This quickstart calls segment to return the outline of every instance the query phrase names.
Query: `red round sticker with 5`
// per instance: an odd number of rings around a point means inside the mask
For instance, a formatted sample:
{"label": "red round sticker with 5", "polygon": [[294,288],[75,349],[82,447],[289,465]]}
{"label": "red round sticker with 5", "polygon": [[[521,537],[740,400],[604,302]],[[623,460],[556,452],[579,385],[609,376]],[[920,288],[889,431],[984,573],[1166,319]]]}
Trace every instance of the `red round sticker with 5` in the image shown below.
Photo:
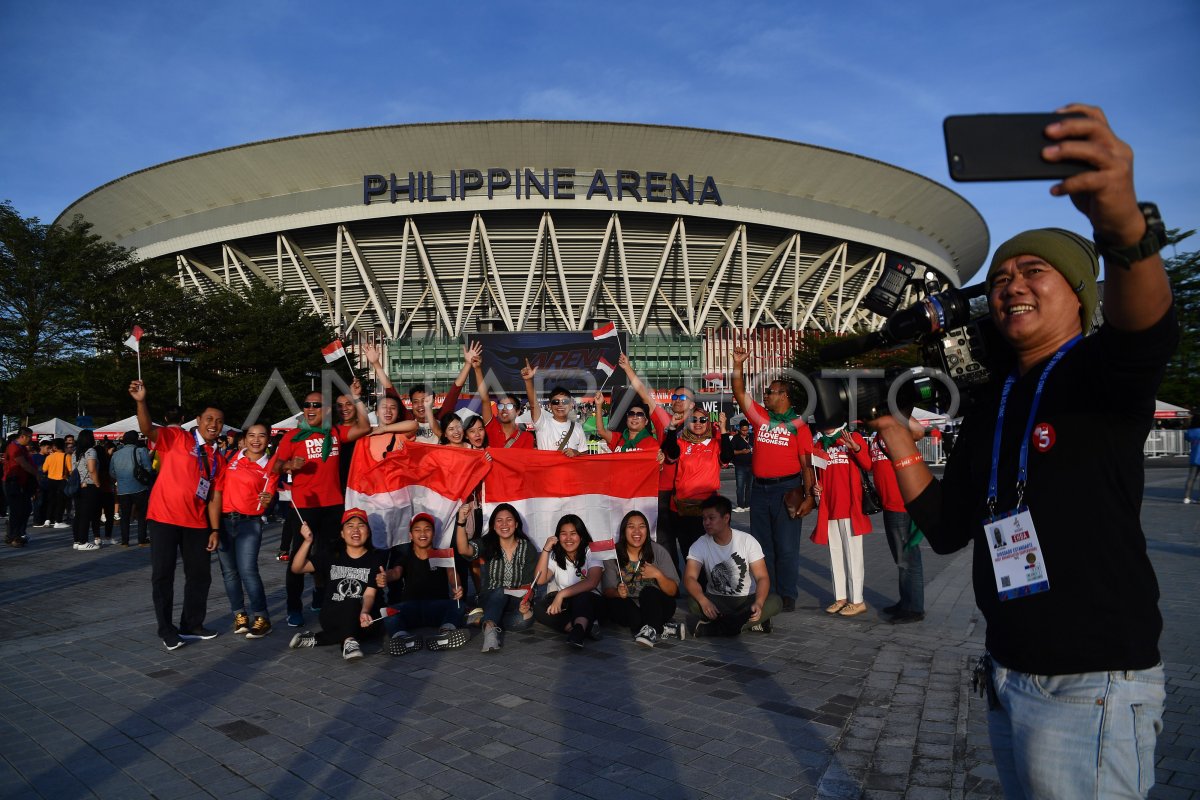
{"label": "red round sticker with 5", "polygon": [[1047,423],[1038,423],[1033,429],[1031,437],[1033,446],[1040,452],[1047,452],[1054,446],[1056,439],[1056,435],[1052,426]]}

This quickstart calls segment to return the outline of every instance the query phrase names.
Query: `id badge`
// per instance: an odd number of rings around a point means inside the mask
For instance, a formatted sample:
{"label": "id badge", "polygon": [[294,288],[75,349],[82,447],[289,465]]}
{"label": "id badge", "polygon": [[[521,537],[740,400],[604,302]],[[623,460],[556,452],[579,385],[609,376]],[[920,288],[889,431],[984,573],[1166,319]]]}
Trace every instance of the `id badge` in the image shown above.
{"label": "id badge", "polygon": [[211,486],[210,481],[204,478],[199,478],[195,496],[203,501],[207,502]]}
{"label": "id badge", "polygon": [[1048,575],[1032,519],[1027,507],[1022,506],[1013,511],[987,520],[984,524],[984,536],[990,551],[999,599],[1005,601],[1049,590]]}

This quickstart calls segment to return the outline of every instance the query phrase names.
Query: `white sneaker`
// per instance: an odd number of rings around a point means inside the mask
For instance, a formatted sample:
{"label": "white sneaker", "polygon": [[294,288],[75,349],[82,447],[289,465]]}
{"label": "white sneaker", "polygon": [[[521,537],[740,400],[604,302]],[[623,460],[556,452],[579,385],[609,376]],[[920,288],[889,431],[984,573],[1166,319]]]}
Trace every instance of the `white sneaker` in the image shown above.
{"label": "white sneaker", "polygon": [[43,523],[39,525],[35,525],[34,527],[41,527],[45,528],[53,526],[52,525],[51,521],[47,519]]}
{"label": "white sneaker", "polygon": [[501,631],[498,627],[492,626],[484,629],[481,652],[484,653],[499,651],[501,648],[501,641],[500,637]]}
{"label": "white sneaker", "polygon": [[70,527],[67,523],[59,522],[58,523],[54,523],[52,527],[56,529],[64,529]]}
{"label": "white sneaker", "polygon": [[657,634],[651,626],[645,624],[639,631],[634,640],[638,644],[646,647],[653,648],[657,642],[658,638]]}
{"label": "white sneaker", "polygon": [[1183,504],[1190,504],[1193,502],[1192,501],[1190,497],[1186,497],[1182,500]]}
{"label": "white sneaker", "polygon": [[75,549],[82,551],[95,551],[100,549],[100,545],[93,543],[84,543],[80,544],[76,544]]}
{"label": "white sneaker", "polygon": [[102,540],[98,537],[94,539],[94,542],[97,548],[100,548],[102,545]]}

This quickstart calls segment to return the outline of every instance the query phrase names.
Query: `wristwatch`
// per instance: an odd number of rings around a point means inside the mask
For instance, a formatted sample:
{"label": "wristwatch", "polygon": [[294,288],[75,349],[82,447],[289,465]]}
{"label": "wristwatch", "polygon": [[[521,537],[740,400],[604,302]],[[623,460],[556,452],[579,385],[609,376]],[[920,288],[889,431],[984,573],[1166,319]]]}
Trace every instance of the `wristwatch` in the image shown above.
{"label": "wristwatch", "polygon": [[1137,204],[1146,221],[1146,231],[1141,240],[1133,245],[1125,247],[1118,247],[1105,243],[1094,231],[1093,236],[1098,253],[1106,262],[1128,268],[1133,264],[1157,253],[1167,244],[1166,229],[1156,204],[1147,202]]}

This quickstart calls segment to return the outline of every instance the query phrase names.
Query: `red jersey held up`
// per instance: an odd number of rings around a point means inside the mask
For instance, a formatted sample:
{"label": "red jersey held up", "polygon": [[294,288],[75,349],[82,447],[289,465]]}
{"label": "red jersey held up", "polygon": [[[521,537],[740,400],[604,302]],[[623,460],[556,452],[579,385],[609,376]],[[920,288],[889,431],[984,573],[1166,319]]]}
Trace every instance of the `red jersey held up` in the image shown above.
{"label": "red jersey held up", "polygon": [[761,404],[752,401],[750,408],[745,410],[747,417],[756,430],[752,458],[752,470],[754,477],[765,479],[790,476],[802,472],[801,456],[813,452],[812,433],[807,425],[799,418],[794,419],[787,425],[770,422],[769,413]]}
{"label": "red jersey held up", "polygon": [[244,450],[236,454],[223,471],[217,485],[222,494],[222,513],[237,513],[249,516],[257,516],[262,514],[264,509],[259,502],[259,494],[265,491],[273,493],[278,483],[279,475],[267,473],[270,458],[265,454],[256,461],[247,457]]}
{"label": "red jersey held up", "polygon": [[854,536],[872,532],[872,522],[862,511],[862,483],[859,468],[870,469],[871,463],[866,444],[860,434],[854,433],[850,435],[860,449],[856,452],[852,451],[843,443],[824,449],[815,446],[813,453],[829,462],[824,469],[817,469],[816,474],[821,493],[818,508],[818,520],[811,537],[812,542],[824,545],[828,543],[828,521],[832,519],[850,519]]}
{"label": "red jersey held up", "polygon": [[307,463],[294,473],[290,487],[293,505],[299,508],[313,508],[343,505],[344,499],[340,478],[340,443],[347,435],[348,425],[333,425],[331,432],[333,440],[327,459],[322,460],[321,454],[324,435],[315,431],[299,441],[292,441],[295,433],[285,434],[276,451],[274,458],[282,462],[297,457],[305,459]]}
{"label": "red jersey held up", "polygon": [[197,453],[197,445],[202,441],[196,432],[172,426],[158,428],[154,448],[159,457],[159,472],[150,496],[147,513],[147,519],[170,525],[208,530],[211,526],[207,514],[207,501],[197,496],[200,479],[207,479],[215,486],[220,479],[224,468],[224,459],[216,450],[214,445],[203,444],[203,455]]}

